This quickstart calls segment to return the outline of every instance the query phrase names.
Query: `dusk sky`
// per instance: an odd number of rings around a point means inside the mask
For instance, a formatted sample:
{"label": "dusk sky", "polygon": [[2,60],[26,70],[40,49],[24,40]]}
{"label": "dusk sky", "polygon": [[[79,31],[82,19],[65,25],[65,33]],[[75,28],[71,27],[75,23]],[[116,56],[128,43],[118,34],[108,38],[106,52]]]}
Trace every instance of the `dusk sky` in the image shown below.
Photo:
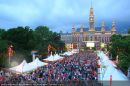
{"label": "dusk sky", "polygon": [[[70,32],[71,30],[72,25],[75,25],[75,27],[80,27],[81,23],[84,27],[88,27],[88,21],[89,11],[91,4],[91,0],[0,0],[0,28],[4,28],[6,29],[19,26],[29,26],[32,28],[34,28],[40,25],[45,25],[51,28],[51,30],[60,32],[58,31],[62,30],[64,32]],[[130,28],[130,0],[93,0],[93,4],[95,17],[95,27],[97,27],[101,26],[101,23],[104,18],[105,24],[105,26],[111,27],[112,20],[114,19],[116,22],[116,26],[118,31],[126,31],[126,29]]]}

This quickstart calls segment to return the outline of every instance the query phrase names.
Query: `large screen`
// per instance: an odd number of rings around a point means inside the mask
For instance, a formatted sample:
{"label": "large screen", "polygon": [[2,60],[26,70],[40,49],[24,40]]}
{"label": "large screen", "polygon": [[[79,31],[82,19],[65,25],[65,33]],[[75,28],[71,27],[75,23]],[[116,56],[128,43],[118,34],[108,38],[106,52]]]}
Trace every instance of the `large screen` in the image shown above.
{"label": "large screen", "polygon": [[90,48],[95,47],[95,43],[93,42],[87,42],[87,47],[92,47]]}

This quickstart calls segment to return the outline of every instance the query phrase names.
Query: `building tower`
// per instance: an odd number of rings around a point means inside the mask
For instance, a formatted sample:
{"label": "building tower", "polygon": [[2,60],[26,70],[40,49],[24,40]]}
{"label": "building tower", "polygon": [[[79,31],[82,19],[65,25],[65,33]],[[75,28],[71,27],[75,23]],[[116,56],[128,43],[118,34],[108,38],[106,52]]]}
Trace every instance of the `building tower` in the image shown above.
{"label": "building tower", "polygon": [[104,20],[102,20],[102,24],[101,31],[104,35],[105,32],[105,29]]}
{"label": "building tower", "polygon": [[84,32],[83,25],[81,25],[80,30],[81,34],[82,33]]}
{"label": "building tower", "polygon": [[92,1],[91,4],[91,5],[89,17],[89,31],[91,32],[95,31],[94,24],[94,13],[92,5]]}
{"label": "building tower", "polygon": [[75,33],[76,31],[74,24],[72,27],[72,33]]}
{"label": "building tower", "polygon": [[113,19],[112,26],[111,33],[113,34],[117,34],[116,33],[115,21]]}
{"label": "building tower", "polygon": [[80,40],[82,43],[83,39],[83,31],[84,33],[83,25],[81,25],[80,30]]}

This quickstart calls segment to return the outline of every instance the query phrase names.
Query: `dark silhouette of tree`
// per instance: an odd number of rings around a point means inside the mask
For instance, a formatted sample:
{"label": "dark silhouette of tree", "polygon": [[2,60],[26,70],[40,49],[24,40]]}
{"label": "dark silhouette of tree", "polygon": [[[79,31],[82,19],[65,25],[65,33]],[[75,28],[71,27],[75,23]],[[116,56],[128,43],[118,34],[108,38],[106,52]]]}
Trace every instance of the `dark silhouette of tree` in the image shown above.
{"label": "dark silhouette of tree", "polygon": [[[37,50],[39,54],[44,55],[42,54],[47,55],[48,53],[48,45],[51,44],[53,46],[52,51],[53,52],[58,52],[62,50],[62,52],[65,48],[65,43],[60,40],[60,34],[59,34],[55,32],[50,31],[48,27],[44,26],[39,26],[35,29],[33,30],[28,26],[24,26],[26,27],[19,26],[19,27],[8,29],[7,31],[3,29],[0,29],[0,57],[3,57],[0,60],[0,65],[5,66],[4,62],[7,60],[4,60],[7,55],[7,49],[9,45],[13,45],[14,47],[15,54],[14,54],[12,59],[14,59],[18,61],[19,62],[24,61],[22,60],[26,59],[28,63],[29,62],[32,60],[31,53],[32,50]],[[6,59],[8,59],[7,57]]]}

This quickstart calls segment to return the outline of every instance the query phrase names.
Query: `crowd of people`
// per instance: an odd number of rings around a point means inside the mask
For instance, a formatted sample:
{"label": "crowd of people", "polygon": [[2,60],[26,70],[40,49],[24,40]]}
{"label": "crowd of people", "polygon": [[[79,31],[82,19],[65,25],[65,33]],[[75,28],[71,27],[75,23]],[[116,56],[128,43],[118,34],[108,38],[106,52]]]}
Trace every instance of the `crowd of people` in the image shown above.
{"label": "crowd of people", "polygon": [[[97,62],[98,58],[95,52],[91,50],[83,52],[82,52],[69,56],[64,56],[65,58],[59,61],[54,62],[50,63],[46,66],[41,67],[34,71],[30,73],[21,74],[15,75],[10,76],[7,80],[4,80],[3,84],[28,84],[30,83],[31,85],[36,84],[43,84],[41,85],[50,84],[58,84],[66,86],[79,86],[80,83],[80,86],[86,86],[91,84],[93,86],[98,86],[97,83],[98,72],[97,71]],[[95,84],[97,85],[94,85]]]}

